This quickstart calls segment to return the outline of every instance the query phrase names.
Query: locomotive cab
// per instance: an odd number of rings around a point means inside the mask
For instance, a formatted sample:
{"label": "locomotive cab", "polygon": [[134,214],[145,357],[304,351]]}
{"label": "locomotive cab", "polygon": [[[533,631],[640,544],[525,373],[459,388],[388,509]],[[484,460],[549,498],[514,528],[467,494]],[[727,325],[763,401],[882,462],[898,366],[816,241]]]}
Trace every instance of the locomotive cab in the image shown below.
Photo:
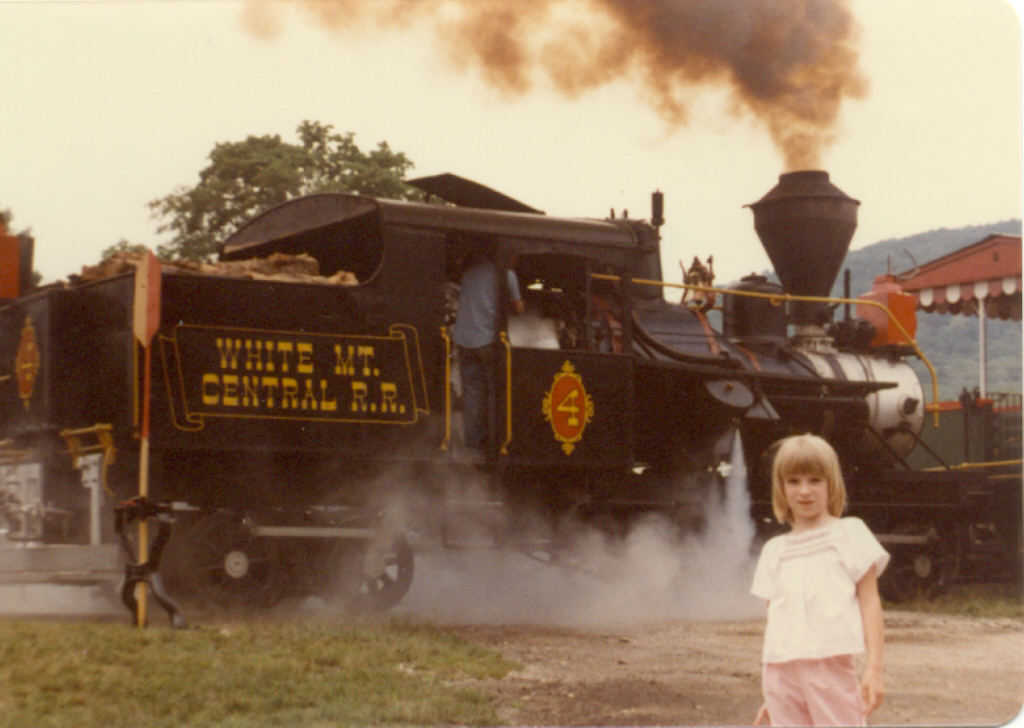
{"label": "locomotive cab", "polygon": [[223,258],[262,256],[275,252],[306,253],[317,258],[325,275],[337,269],[357,271],[359,283],[337,294],[349,304],[337,323],[342,331],[380,336],[397,327],[415,332],[416,360],[421,362],[423,415],[389,440],[363,426],[344,438],[334,437],[339,453],[375,462],[397,458],[462,461],[460,383],[451,328],[458,305],[458,283],[464,259],[482,249],[517,275],[525,307],[523,315],[506,317],[497,357],[497,394],[490,405],[491,443],[486,457],[508,474],[501,486],[509,494],[558,509],[612,487],[623,501],[650,502],[653,497],[633,474],[645,468],[664,473],[681,466],[702,472],[716,465],[711,447],[755,401],[737,351],[693,312],[665,302],[659,287],[637,282],[661,279],[658,229],[639,219],[567,220],[526,212],[389,201],[342,195],[322,195],[290,201],[256,218],[225,243]]}

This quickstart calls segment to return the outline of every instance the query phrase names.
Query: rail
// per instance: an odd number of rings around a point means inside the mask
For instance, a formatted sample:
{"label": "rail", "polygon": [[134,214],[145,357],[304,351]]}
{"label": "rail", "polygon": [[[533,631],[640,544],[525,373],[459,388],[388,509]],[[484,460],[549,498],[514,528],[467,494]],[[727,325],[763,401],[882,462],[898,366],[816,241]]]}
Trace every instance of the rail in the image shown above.
{"label": "rail", "polygon": [[[512,393],[511,370],[511,344],[505,331],[499,334],[505,354],[505,399],[504,403],[505,419],[505,432],[504,439],[500,446],[500,454],[508,454],[508,446],[512,439]],[[445,346],[445,428],[444,437],[440,445],[441,451],[447,451],[450,447],[452,426],[451,389],[451,345],[452,341],[447,327],[441,326],[441,333]]]}
{"label": "rail", "polygon": [[[976,462],[964,462],[957,465],[949,466],[948,469],[953,470],[976,470],[992,468],[997,468],[1024,465],[1024,459],[1011,459],[1011,460]],[[944,470],[948,468],[927,468],[926,471]]]}
{"label": "rail", "polygon": [[1004,411],[1020,411],[1022,408],[1022,394],[1018,393],[989,393],[987,397],[993,400],[993,411],[997,412]]}
{"label": "rail", "polygon": [[[631,278],[629,282],[639,285],[647,285],[665,288],[673,288],[710,293],[768,299],[773,306],[792,301],[868,305],[882,310],[897,328],[929,371],[932,387],[932,404],[925,409],[932,409],[935,426],[939,424],[939,391],[936,372],[934,367],[921,350],[917,343],[893,314],[884,304],[870,300],[811,296],[802,296],[784,293],[777,294],[735,290],[689,284],[673,283],[648,279]],[[607,274],[591,273],[592,279],[616,282],[622,282],[622,276]]]}
{"label": "rail", "polygon": [[[81,457],[90,453],[100,452],[104,457],[100,483],[103,489],[107,494],[113,497],[114,493],[108,484],[107,470],[113,463],[116,449],[113,443],[112,424],[97,424],[89,427],[61,430],[60,435],[66,442],[74,467],[78,468],[78,462]],[[97,439],[95,443],[83,444],[83,437],[87,440],[93,438]]]}

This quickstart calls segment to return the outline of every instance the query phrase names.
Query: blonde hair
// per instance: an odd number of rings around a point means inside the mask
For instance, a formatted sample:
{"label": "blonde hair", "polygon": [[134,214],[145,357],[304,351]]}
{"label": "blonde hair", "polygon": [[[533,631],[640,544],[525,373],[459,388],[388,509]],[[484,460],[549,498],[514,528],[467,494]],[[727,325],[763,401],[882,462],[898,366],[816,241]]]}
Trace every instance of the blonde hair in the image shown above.
{"label": "blonde hair", "polygon": [[814,475],[824,478],[828,485],[828,511],[830,515],[837,517],[841,516],[846,507],[847,495],[838,457],[832,446],[822,438],[811,434],[789,436],[780,442],[774,458],[772,470],[772,500],[773,512],[780,523],[793,523],[793,514],[786,501],[784,487],[785,479],[792,475]]}

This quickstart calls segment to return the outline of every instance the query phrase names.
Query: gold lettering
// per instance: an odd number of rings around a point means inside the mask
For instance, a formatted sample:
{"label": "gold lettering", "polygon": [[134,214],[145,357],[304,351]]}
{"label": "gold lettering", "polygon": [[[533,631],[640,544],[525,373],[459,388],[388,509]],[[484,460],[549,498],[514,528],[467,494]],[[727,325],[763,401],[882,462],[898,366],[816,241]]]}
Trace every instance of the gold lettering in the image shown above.
{"label": "gold lettering", "polygon": [[397,400],[398,395],[396,383],[392,382],[382,382],[380,386],[382,399],[381,406],[381,412],[396,412],[400,409]]}
{"label": "gold lettering", "polygon": [[214,373],[204,373],[202,379],[202,401],[204,405],[215,405],[219,403],[220,399],[220,381],[218,375]]}
{"label": "gold lettering", "polygon": [[360,345],[357,349],[357,354],[362,361],[362,377],[378,376],[379,371],[375,369],[371,369],[370,361],[375,355],[374,346]]}
{"label": "gold lettering", "polygon": [[259,377],[242,376],[241,380],[242,390],[242,405],[247,407],[251,406],[256,407],[260,406],[259,389]]}
{"label": "gold lettering", "polygon": [[353,398],[351,406],[351,412],[367,412],[367,402],[368,388],[365,382],[359,381],[352,381],[351,384]]}
{"label": "gold lettering", "polygon": [[276,377],[271,377],[263,376],[261,381],[266,397],[266,406],[271,408],[275,406],[275,397],[279,388],[279,379]]}
{"label": "gold lettering", "polygon": [[290,354],[295,350],[292,342],[282,341],[277,342],[277,350],[281,355],[279,359],[281,363],[281,369],[282,373],[288,373],[290,370],[288,359]]}
{"label": "gold lettering", "polygon": [[238,390],[239,379],[238,375],[230,374],[224,374],[221,379],[222,387],[222,404],[225,406],[237,407],[239,403]]}
{"label": "gold lettering", "polygon": [[264,345],[267,355],[263,364],[265,371],[270,372],[276,371],[273,358],[273,353],[275,349],[275,342],[272,340],[267,340]]}
{"label": "gold lettering", "polygon": [[[311,339],[298,340],[299,332],[288,332],[289,341],[272,337],[234,338],[228,335],[212,337],[216,350],[216,369],[200,373],[199,398],[203,406],[215,408],[246,408],[252,416],[272,416],[273,411],[298,411],[332,417],[343,411],[356,415],[360,421],[373,421],[403,415],[407,408],[397,382],[381,380],[393,375],[377,361],[377,343],[368,343],[373,337],[352,336],[335,338],[329,345],[333,347],[334,360],[326,377],[320,373],[318,354],[327,354],[318,348],[321,344]],[[568,414],[571,421],[577,419],[579,409],[571,391],[557,409]]]}
{"label": "gold lettering", "polygon": [[336,343],[334,346],[335,359],[334,374],[340,376],[355,376],[355,367],[353,361],[353,353],[355,348],[351,344],[347,348],[347,358],[343,358],[342,345]]}
{"label": "gold lettering", "polygon": [[305,385],[300,406],[302,410],[318,410],[318,405],[313,386],[313,380],[306,378],[308,379],[303,380]]}
{"label": "gold lettering", "polygon": [[245,341],[246,357],[245,368],[248,372],[254,369],[257,371],[262,371],[262,341],[254,341],[247,339]]}
{"label": "gold lettering", "polygon": [[299,387],[296,379],[289,377],[285,377],[281,379],[281,407],[284,409],[298,409],[298,397]]}
{"label": "gold lettering", "polygon": [[235,339],[225,339],[217,337],[215,341],[220,357],[220,369],[238,369],[238,355],[241,348],[241,340]]}
{"label": "gold lettering", "polygon": [[337,398],[327,399],[327,380],[321,379],[320,384],[321,395],[320,402],[320,409],[324,412],[333,412],[337,411]]}
{"label": "gold lettering", "polygon": [[298,358],[297,367],[298,374],[313,374],[313,360],[312,358],[313,346],[311,342],[299,342],[297,345]]}

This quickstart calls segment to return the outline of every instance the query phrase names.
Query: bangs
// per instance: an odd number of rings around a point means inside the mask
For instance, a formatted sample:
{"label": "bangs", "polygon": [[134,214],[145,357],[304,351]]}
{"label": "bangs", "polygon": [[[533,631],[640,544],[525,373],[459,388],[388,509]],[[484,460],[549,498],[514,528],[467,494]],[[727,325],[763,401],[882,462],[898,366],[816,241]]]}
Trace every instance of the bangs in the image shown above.
{"label": "bangs", "polygon": [[816,448],[808,447],[792,447],[781,450],[778,455],[777,472],[783,478],[793,475],[808,475],[826,478],[831,478],[831,469],[828,462]]}

